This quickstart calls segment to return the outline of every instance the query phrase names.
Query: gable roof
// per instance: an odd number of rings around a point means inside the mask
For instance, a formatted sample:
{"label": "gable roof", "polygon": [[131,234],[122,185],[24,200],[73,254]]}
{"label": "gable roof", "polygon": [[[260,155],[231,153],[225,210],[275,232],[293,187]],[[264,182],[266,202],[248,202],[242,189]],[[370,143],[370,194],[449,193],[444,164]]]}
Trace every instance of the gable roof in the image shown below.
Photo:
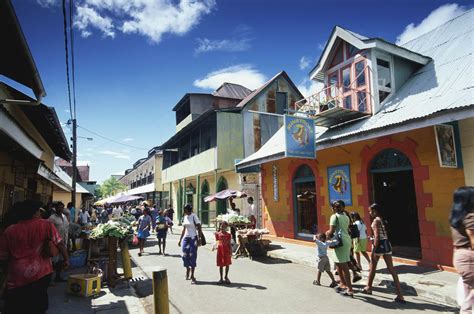
{"label": "gable roof", "polygon": [[251,93],[252,91],[244,86],[238,84],[225,82],[220,86],[216,89],[216,91],[212,93],[212,95],[226,98],[243,99]]}
{"label": "gable roof", "polygon": [[369,38],[343,28],[339,26],[335,26],[316,65],[309,74],[311,79],[323,80],[323,73],[328,62],[330,62],[330,58],[332,54],[333,49],[338,40],[344,40],[360,50],[376,48],[394,55],[425,66],[432,59],[415,51],[411,51],[405,47],[399,46],[379,38]]}
{"label": "gable roof", "polygon": [[281,71],[269,80],[263,84],[263,85],[256,89],[241,101],[236,107],[241,108],[242,108],[250,102],[261,92],[265,89],[272,83],[276,80],[281,76],[282,76],[288,81],[290,85],[301,97],[301,98],[305,98],[304,97],[296,86],[285,71]]}

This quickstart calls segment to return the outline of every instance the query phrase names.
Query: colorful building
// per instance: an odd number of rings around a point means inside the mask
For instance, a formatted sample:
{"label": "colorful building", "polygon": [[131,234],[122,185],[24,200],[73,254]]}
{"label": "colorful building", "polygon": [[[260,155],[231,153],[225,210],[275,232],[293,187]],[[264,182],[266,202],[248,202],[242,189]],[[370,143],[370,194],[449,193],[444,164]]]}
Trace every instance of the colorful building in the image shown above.
{"label": "colorful building", "polygon": [[285,158],[285,129],[281,129],[257,152],[237,164],[238,169],[260,165],[262,180],[262,201],[264,209],[264,224],[275,236],[306,240],[316,231],[327,231],[331,209],[330,205],[333,200],[344,199],[348,211],[357,211],[369,225],[368,207],[373,201],[381,204],[386,218],[395,256],[411,259],[426,264],[445,266],[452,266],[452,245],[448,220],[454,190],[461,186],[474,184],[474,143],[473,44],[473,27],[474,11],[470,10],[462,15],[417,38],[398,46],[377,38],[368,38],[336,26],[333,31],[319,61],[310,74],[312,79],[324,83],[323,90],[295,104],[293,114],[313,117],[316,127],[316,160]]}
{"label": "colorful building", "polygon": [[[237,84],[225,83],[212,94],[186,94],[173,109],[176,113],[176,134],[161,146],[164,156],[162,178],[163,184],[169,184],[174,207],[178,209],[178,219],[182,215],[181,209],[185,203],[192,203],[196,211],[204,224],[212,224],[213,219],[218,215],[226,212],[227,204],[223,201],[208,203],[202,201],[206,196],[226,189],[244,190],[255,199],[259,198],[259,188],[258,175],[254,173],[240,175],[235,172],[235,162],[255,153],[283,124],[282,115],[285,109],[303,97],[285,72],[282,71],[260,87],[253,91]],[[242,200],[236,200],[236,207],[244,211],[248,205]]]}

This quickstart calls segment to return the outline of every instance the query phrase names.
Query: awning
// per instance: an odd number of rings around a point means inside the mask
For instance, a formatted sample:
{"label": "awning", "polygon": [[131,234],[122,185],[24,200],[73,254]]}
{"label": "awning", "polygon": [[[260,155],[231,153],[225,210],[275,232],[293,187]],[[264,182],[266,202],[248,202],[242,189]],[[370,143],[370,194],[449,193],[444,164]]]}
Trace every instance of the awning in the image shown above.
{"label": "awning", "polygon": [[40,163],[39,166],[37,174],[41,176],[54,184],[60,188],[64,190],[69,192],[72,190],[70,186],[65,182],[59,178],[56,174],[44,165],[44,164]]}
{"label": "awning", "polygon": [[155,183],[151,183],[149,184],[132,189],[124,193],[127,195],[134,195],[147,193],[154,192],[155,190]]}
{"label": "awning", "polygon": [[32,89],[38,101],[47,94],[46,93],[38,71],[14,10],[10,0],[2,0],[0,3],[0,25],[2,40],[2,57],[0,60],[0,74],[16,81]]}

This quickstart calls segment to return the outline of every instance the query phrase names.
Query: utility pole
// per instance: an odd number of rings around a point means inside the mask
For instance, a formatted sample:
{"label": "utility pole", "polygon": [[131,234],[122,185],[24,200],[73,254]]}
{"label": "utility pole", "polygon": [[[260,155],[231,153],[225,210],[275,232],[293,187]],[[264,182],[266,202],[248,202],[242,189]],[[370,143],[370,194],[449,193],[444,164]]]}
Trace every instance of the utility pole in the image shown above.
{"label": "utility pole", "polygon": [[73,205],[74,208],[76,208],[76,183],[77,179],[76,175],[77,163],[77,136],[76,131],[77,127],[76,122],[76,118],[75,116],[72,120],[72,150],[73,148],[72,157],[72,190],[71,201]]}

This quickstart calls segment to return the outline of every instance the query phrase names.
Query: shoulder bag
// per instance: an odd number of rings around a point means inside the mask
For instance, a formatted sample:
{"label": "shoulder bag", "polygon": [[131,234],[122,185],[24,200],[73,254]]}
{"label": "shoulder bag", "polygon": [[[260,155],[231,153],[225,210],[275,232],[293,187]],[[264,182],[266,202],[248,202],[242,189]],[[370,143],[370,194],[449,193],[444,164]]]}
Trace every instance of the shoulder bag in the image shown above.
{"label": "shoulder bag", "polygon": [[352,239],[358,238],[360,237],[360,233],[357,225],[355,224],[350,224],[349,226],[349,230],[348,230],[350,235]]}
{"label": "shoulder bag", "polygon": [[199,243],[201,246],[205,246],[206,244],[206,240],[201,228],[202,227],[198,228],[194,218],[194,215],[193,218],[193,222],[194,224],[199,237]]}
{"label": "shoulder bag", "polygon": [[[338,231],[337,229],[334,233],[333,237],[329,239],[328,244],[329,247],[334,249],[335,248],[342,247],[343,245],[340,227]],[[338,218],[336,214],[336,221],[338,227],[339,225]]]}
{"label": "shoulder bag", "polygon": [[49,258],[57,256],[59,253],[59,251],[57,247],[52,240],[52,223],[49,223],[49,231],[46,239],[43,244],[41,252],[41,255],[45,258]]}

